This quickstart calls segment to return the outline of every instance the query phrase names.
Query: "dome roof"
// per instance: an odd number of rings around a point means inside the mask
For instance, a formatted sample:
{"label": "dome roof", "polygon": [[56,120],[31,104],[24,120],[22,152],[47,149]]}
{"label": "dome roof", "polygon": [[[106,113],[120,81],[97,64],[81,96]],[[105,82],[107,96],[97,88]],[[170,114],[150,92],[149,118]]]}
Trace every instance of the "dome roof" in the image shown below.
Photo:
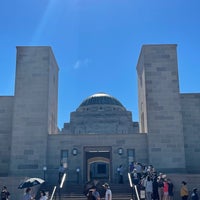
{"label": "dome roof", "polygon": [[108,94],[104,93],[97,93],[95,94],[94,94],[90,96],[82,102],[80,106],[79,107],[87,106],[92,105],[106,105],[104,104],[109,105],[119,106],[123,108],[125,107],[115,98]]}

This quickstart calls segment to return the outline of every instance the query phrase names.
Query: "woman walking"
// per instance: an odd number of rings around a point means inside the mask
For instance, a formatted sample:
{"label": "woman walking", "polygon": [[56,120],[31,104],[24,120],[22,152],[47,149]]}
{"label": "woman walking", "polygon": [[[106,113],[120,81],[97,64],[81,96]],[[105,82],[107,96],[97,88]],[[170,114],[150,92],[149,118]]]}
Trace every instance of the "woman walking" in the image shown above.
{"label": "woman walking", "polygon": [[146,200],[151,200],[152,198],[151,197],[153,190],[153,184],[151,178],[150,180],[150,176],[147,176],[146,185],[145,183],[146,196]]}
{"label": "woman walking", "polygon": [[182,185],[180,191],[180,195],[182,199],[183,200],[187,200],[188,199],[189,191],[188,193],[187,183],[184,181],[182,181]]}

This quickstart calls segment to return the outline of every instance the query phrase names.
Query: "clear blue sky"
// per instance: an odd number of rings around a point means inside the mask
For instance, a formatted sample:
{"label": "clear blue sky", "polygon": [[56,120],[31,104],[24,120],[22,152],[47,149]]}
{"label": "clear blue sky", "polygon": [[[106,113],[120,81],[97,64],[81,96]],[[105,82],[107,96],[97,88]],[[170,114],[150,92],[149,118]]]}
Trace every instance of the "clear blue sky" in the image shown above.
{"label": "clear blue sky", "polygon": [[61,128],[64,122],[68,122],[70,113],[75,110],[85,98],[97,92],[106,92],[117,98],[127,109],[133,112],[133,120],[138,122],[138,107],[136,65],[142,44],[164,44],[169,43],[178,45],[178,56],[180,87],[181,92],[200,92],[200,10],[200,1],[198,0],[131,0],[0,0],[0,96],[14,95],[15,68],[16,62],[16,46],[38,45],[51,46],[53,50],[60,69],[59,74],[59,95],[58,126]]}

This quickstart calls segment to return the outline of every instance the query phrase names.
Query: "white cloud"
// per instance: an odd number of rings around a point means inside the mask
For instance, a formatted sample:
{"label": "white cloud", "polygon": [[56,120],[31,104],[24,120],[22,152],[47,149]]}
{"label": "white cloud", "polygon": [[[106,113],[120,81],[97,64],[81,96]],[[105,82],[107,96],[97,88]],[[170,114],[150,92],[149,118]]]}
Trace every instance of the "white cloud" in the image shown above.
{"label": "white cloud", "polygon": [[73,68],[76,69],[78,69],[80,66],[80,60],[76,61],[76,62]]}
{"label": "white cloud", "polygon": [[73,67],[74,69],[78,69],[83,67],[87,67],[91,61],[89,60],[91,59],[86,58],[82,60],[77,60]]}

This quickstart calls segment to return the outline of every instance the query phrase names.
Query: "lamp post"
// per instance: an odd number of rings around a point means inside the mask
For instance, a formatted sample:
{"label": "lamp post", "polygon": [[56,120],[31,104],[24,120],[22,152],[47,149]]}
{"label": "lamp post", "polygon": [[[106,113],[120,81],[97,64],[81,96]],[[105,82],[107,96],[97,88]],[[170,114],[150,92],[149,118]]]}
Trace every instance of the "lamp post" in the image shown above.
{"label": "lamp post", "polygon": [[47,167],[45,166],[43,166],[43,176],[45,182],[46,180],[46,173]]}
{"label": "lamp post", "polygon": [[77,178],[77,184],[79,184],[79,178],[80,168],[78,168],[80,167],[76,168]]}

